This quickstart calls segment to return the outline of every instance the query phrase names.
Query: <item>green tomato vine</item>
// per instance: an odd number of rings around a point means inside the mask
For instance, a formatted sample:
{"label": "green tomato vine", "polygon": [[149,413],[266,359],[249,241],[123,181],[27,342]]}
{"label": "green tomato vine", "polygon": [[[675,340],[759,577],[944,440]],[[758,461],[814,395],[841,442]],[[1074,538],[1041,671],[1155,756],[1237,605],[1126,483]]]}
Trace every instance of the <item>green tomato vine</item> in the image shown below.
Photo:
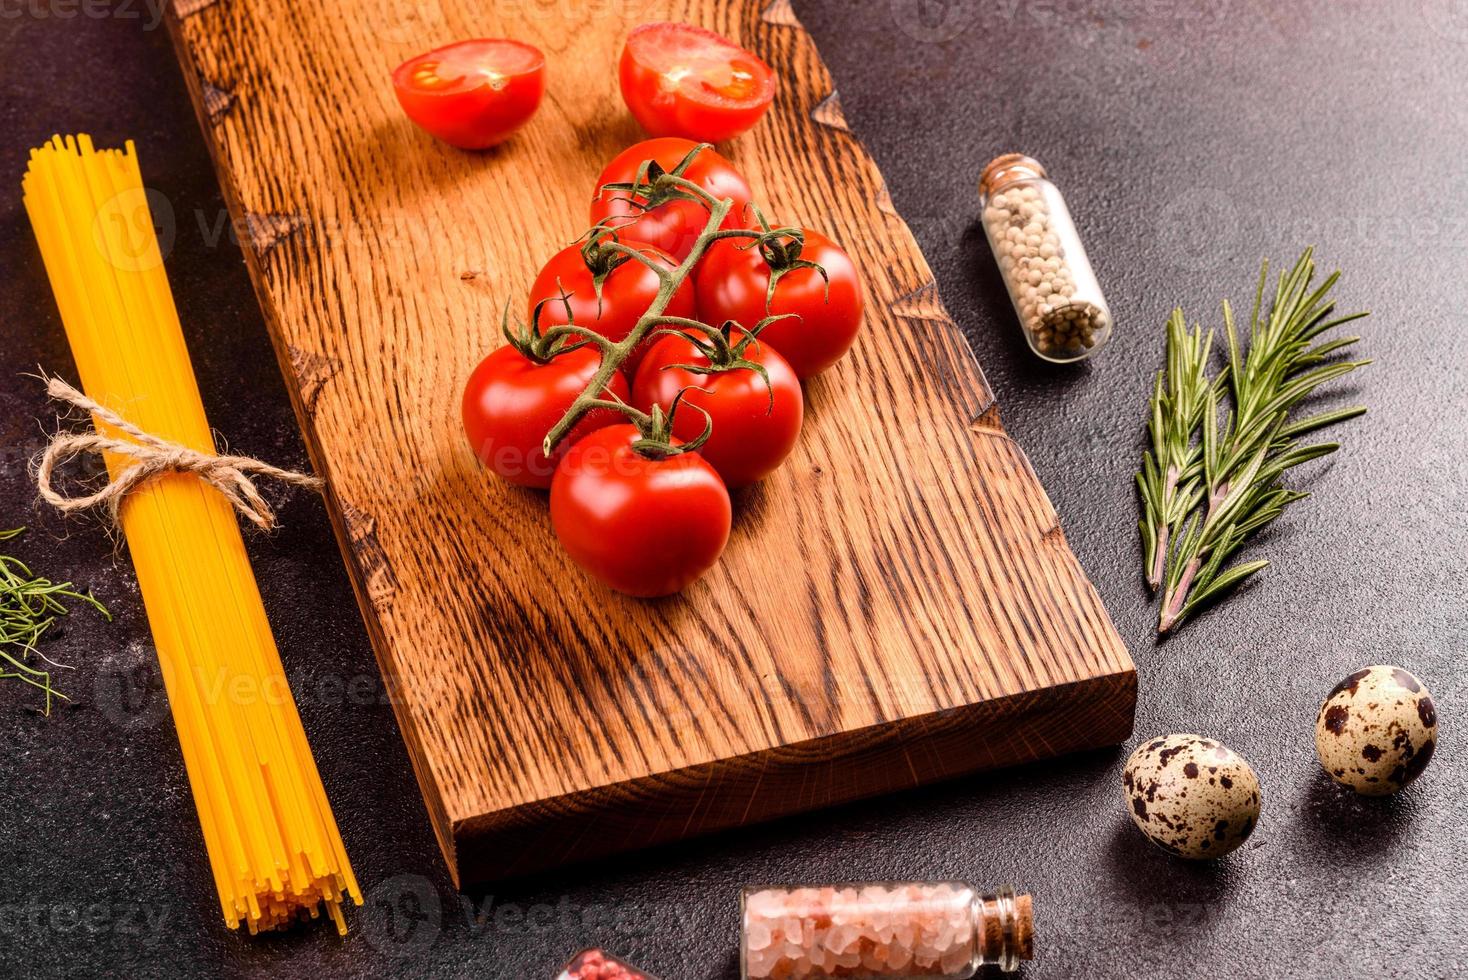
{"label": "green tomato vine", "polygon": [[[527,356],[540,361],[589,342],[601,349],[602,365],[564,415],[546,435],[541,449],[548,458],[584,416],[597,409],[613,409],[627,416],[643,434],[633,448],[655,459],[698,449],[711,434],[712,423],[705,411],[678,398],[665,415],[658,407],[649,415],[603,395],[611,378],[637,347],[654,332],[683,333],[700,349],[718,353],[718,370],[753,368],[763,375],[763,370],[741,358],[748,341],[778,316],[768,317],[747,331],[745,340],[730,344],[727,329],[694,319],[665,315],[666,307],[713,243],[726,239],[746,239],[749,247],[774,250],[796,262],[803,236],[798,228],[772,228],[759,214],[759,229],[721,227],[735,204],[731,198],[717,198],[683,175],[699,154],[713,148],[707,143],[696,146],[669,172],[652,160],[642,162],[632,182],[605,184],[599,193],[620,193],[643,213],[674,200],[693,201],[707,210],[708,218],[687,256],[671,270],[638,249],[616,240],[610,233],[620,226],[600,225],[585,235],[589,252],[608,270],[623,261],[640,261],[657,275],[660,288],[630,334],[615,342],[588,328],[570,323],[539,331],[539,307],[531,325],[517,336],[505,325],[506,336]],[[682,404],[704,413],[706,424],[701,436],[676,446],[671,439],[672,415]],[[570,321],[569,298],[561,296]]]}

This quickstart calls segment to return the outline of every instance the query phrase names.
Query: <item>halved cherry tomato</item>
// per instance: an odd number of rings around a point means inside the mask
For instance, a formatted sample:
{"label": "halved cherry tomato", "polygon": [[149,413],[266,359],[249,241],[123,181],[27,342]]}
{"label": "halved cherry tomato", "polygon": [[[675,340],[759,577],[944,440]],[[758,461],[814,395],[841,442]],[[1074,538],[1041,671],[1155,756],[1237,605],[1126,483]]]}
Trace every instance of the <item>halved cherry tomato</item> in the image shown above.
{"label": "halved cherry tomato", "polygon": [[[632,183],[643,161],[653,160],[665,171],[672,171],[699,144],[687,139],[668,137],[649,140],[633,145],[613,159],[599,176],[590,211],[590,223],[597,224],[607,219],[627,237],[659,247],[679,260],[685,259],[708,220],[708,212],[700,203],[687,200],[670,200],[644,211],[638,208],[625,192],[601,190],[607,183]],[[745,212],[752,199],[752,192],[748,184],[729,161],[711,149],[705,149],[693,160],[682,176],[701,186],[715,197],[732,199],[735,204],[722,224],[724,228],[742,227],[747,219]]]}
{"label": "halved cherry tomato", "polygon": [[704,429],[706,418],[689,408],[696,406],[706,412],[712,422],[711,436],[698,450],[732,489],[759,481],[779,466],[796,445],[803,419],[803,397],[799,380],[787,361],[770,346],[751,341],[739,356],[765,369],[769,384],[754,370],[745,366],[708,374],[675,365],[707,366],[714,362],[684,336],[665,336],[653,346],[642,362],[632,385],[633,406],[649,413],[655,403],[667,411],[684,388],[683,409],[674,417],[672,435],[686,441],[696,438]]}
{"label": "halved cherry tomato", "polygon": [[[590,382],[601,364],[601,352],[593,347],[582,347],[555,355],[544,363],[536,363],[508,344],[489,354],[476,368],[467,382],[462,403],[463,423],[471,445],[483,464],[504,479],[520,485],[543,488],[550,486],[555,466],[575,440],[623,418],[617,411],[598,409],[587,414],[560,444],[552,460],[542,453],[542,440]],[[625,400],[629,389],[621,373],[614,373],[605,391]]]}
{"label": "halved cherry tomato", "polygon": [[397,98],[411,120],[431,134],[463,149],[485,149],[505,140],[533,116],[542,98],[544,86],[544,57],[536,47],[509,39],[481,39],[458,42],[423,54],[404,62],[392,74]]}
{"label": "halved cherry tomato", "polygon": [[649,23],[632,30],[623,49],[619,69],[620,89],[629,110],[651,136],[679,136],[702,142],[717,142],[734,138],[751,128],[768,109],[776,90],[776,80],[769,66],[755,55],[714,32],[693,25],[674,23]]}
{"label": "halved cherry tomato", "polygon": [[691,452],[651,460],[631,447],[642,435],[634,424],[621,424],[599,429],[574,444],[556,469],[550,495],[551,524],[564,549],[581,568],[613,589],[641,598],[669,595],[685,588],[715,564],[729,539],[733,511],[725,484],[708,462]]}
{"label": "halved cherry tomato", "polygon": [[[695,288],[701,319],[716,324],[729,320],[751,325],[770,314],[797,314],[772,323],[759,334],[759,340],[780,352],[802,380],[814,376],[836,362],[851,347],[863,321],[864,301],[860,278],[848,254],[824,235],[805,228],[803,245],[796,249],[792,240],[771,249],[741,248],[732,240],[714,242],[695,271]],[[822,267],[829,278],[829,286],[818,270],[794,265],[780,277],[767,311],[766,300],[773,259],[777,265],[812,261]]]}
{"label": "halved cherry tomato", "polygon": [[[658,274],[638,260],[594,244],[586,246],[570,246],[555,254],[539,272],[530,290],[527,320],[533,317],[536,305],[544,301],[540,322],[542,329],[568,323],[566,305],[560,298],[563,291],[568,294],[574,324],[592,329],[616,343],[628,336],[656,297],[660,286]],[[663,310],[666,315],[691,318],[696,312],[692,278],[686,278]],[[671,269],[678,263],[661,248],[636,242],[626,242],[664,267]],[[621,366],[630,379],[649,343],[643,342]],[[595,281],[598,275],[603,275],[599,299]]]}

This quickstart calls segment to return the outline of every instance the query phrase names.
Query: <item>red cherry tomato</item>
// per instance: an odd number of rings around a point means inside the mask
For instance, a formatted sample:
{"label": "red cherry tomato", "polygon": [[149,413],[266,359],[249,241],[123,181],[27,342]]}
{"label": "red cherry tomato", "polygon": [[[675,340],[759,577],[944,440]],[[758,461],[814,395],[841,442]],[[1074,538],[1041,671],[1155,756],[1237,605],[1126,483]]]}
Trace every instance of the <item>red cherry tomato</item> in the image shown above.
{"label": "red cherry tomato", "polygon": [[695,289],[701,318],[715,325],[731,319],[742,325],[752,326],[768,314],[794,314],[798,316],[773,322],[760,333],[760,342],[778,349],[801,379],[812,377],[835,363],[852,345],[863,321],[864,301],[859,276],[847,253],[822,234],[806,229],[798,258],[821,265],[829,277],[829,288],[818,270],[795,267],[780,277],[767,313],[766,300],[771,269],[759,247],[740,249],[734,241],[714,242],[695,271]]}
{"label": "red cherry tomato", "polygon": [[565,550],[581,568],[615,590],[643,598],[668,595],[682,590],[714,565],[727,543],[733,513],[725,484],[706,460],[691,452],[652,460],[631,448],[640,435],[635,425],[623,424],[599,429],[574,444],[559,464],[551,486],[550,503],[552,527]]}
{"label": "red cherry tomato", "polygon": [[707,412],[712,423],[711,436],[698,450],[731,488],[755,483],[777,468],[795,446],[803,419],[803,397],[799,380],[785,359],[770,346],[752,342],[742,352],[743,359],[764,366],[770,385],[755,371],[746,367],[708,374],[673,366],[681,364],[708,366],[712,360],[683,336],[665,336],[646,354],[631,386],[634,406],[649,413],[655,403],[667,411],[683,388],[698,386],[684,395],[685,406],[674,416],[673,436],[688,442],[704,430],[706,419],[688,407],[695,406]]}
{"label": "red cherry tomato", "polygon": [[[570,246],[557,253],[543,267],[531,287],[527,319],[533,318],[536,305],[545,300],[539,323],[542,329],[567,323],[566,306],[560,299],[562,291],[569,293],[569,303],[575,325],[592,328],[616,343],[628,336],[656,297],[660,284],[658,274],[639,261],[607,251],[591,252],[589,266],[587,251],[581,246]],[[692,318],[696,311],[692,278],[688,278],[681,284],[664,309],[666,315]],[[677,263],[667,253],[653,246],[632,242],[626,242],[671,270]],[[648,345],[644,341],[621,366],[623,371],[630,379]],[[594,282],[600,262],[617,262],[603,280],[599,301]]]}
{"label": "red cherry tomato", "polygon": [[651,136],[680,136],[700,142],[718,142],[734,138],[751,128],[766,112],[776,91],[776,80],[767,63],[718,34],[694,25],[671,23],[649,23],[634,29],[627,39],[620,61],[619,78],[622,95],[631,113]]}
{"label": "red cherry tomato", "polygon": [[[483,464],[504,479],[520,485],[543,488],[550,486],[555,466],[575,440],[623,418],[618,412],[602,408],[588,413],[560,444],[552,460],[541,452],[545,436],[592,379],[601,364],[601,353],[593,347],[584,347],[558,354],[542,365],[531,360],[509,344],[492,352],[478,365],[467,382],[462,403],[463,422],[470,442]],[[621,373],[614,373],[606,391],[626,400],[629,389]]]}
{"label": "red cherry tomato", "polygon": [[[642,162],[651,159],[666,171],[672,171],[698,143],[686,139],[670,137],[644,141],[626,149],[612,160],[600,175],[590,211],[590,223],[597,224],[608,218],[628,238],[657,246],[681,261],[689,254],[696,239],[707,223],[709,214],[700,203],[686,200],[671,200],[645,211],[636,207],[626,192],[602,191],[603,184],[633,182]],[[745,207],[752,201],[751,188],[729,161],[711,149],[704,149],[682,175],[720,199],[731,198],[735,204],[721,226],[726,228],[743,227]]]}
{"label": "red cherry tomato", "polygon": [[544,86],[544,57],[536,47],[509,39],[480,39],[460,42],[430,51],[404,62],[392,74],[397,98],[410,119],[429,133],[462,149],[485,149],[504,141],[534,115],[542,98]]}

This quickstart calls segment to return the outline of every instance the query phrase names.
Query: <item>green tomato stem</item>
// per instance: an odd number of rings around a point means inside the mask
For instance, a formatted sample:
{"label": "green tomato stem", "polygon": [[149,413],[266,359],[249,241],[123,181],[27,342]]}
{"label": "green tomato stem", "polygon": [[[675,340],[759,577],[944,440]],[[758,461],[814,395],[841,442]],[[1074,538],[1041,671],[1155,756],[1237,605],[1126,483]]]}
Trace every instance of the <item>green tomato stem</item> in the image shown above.
{"label": "green tomato stem", "polygon": [[[708,220],[686,258],[674,269],[655,267],[659,277],[658,292],[631,332],[622,340],[604,347],[601,366],[567,411],[545,436],[542,448],[548,458],[577,424],[602,401],[601,397],[613,375],[652,330],[670,319],[663,315],[669,303],[717,236],[723,222],[733,207],[732,198],[716,199],[700,186],[675,174],[662,174],[654,180],[654,187],[665,185],[693,195],[708,208]],[[605,247],[626,247],[607,243]]]}

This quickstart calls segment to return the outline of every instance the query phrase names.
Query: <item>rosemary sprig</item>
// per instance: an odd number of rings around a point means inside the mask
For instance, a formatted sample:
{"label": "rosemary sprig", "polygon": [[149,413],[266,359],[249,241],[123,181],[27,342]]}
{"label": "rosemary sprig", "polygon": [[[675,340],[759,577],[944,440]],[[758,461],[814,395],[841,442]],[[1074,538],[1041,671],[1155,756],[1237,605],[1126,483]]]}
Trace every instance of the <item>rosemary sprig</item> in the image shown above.
{"label": "rosemary sprig", "polygon": [[[1262,265],[1246,342],[1241,340],[1229,302],[1222,303],[1228,362],[1213,381],[1206,374],[1213,335],[1185,329],[1181,311],[1175,311],[1168,324],[1167,369],[1158,376],[1152,399],[1151,444],[1137,478],[1141,498],[1145,569],[1150,586],[1163,589],[1158,631],[1165,634],[1190,615],[1267,566],[1265,559],[1228,564],[1248,538],[1309,494],[1286,488],[1281,481],[1288,469],[1337,451],[1338,443],[1301,444],[1298,437],[1366,412],[1360,405],[1295,419],[1295,410],[1319,387],[1371,362],[1331,360],[1332,356],[1360,340],[1354,336],[1323,340],[1325,334],[1367,313],[1332,318],[1335,303],[1327,298],[1340,273],[1334,273],[1313,289],[1313,250],[1307,249],[1289,272],[1279,277],[1267,316],[1263,313],[1269,263]],[[1220,419],[1220,406],[1226,397],[1232,403]]]}
{"label": "rosemary sprig", "polygon": [[1144,560],[1149,586],[1154,590],[1161,587],[1171,536],[1201,497],[1201,448],[1192,440],[1205,406],[1205,394],[1212,390],[1205,373],[1213,342],[1213,331],[1204,336],[1199,328],[1188,329],[1181,309],[1175,309],[1167,324],[1167,367],[1156,376],[1148,426],[1151,448],[1144,453],[1142,469],[1136,478],[1143,505],[1143,517],[1140,523],[1144,544]]}
{"label": "rosemary sprig", "polygon": [[[33,655],[53,667],[63,667],[39,652],[37,645],[43,634],[68,612],[64,599],[76,600],[91,606],[110,622],[111,614],[92,594],[76,591],[71,582],[56,583],[36,575],[20,559],[0,554],[0,679],[16,679],[42,690],[46,697],[45,712],[49,715],[53,697],[68,699],[51,685],[51,672],[34,666],[28,661]],[[0,542],[13,539],[23,532],[24,528],[0,531]]]}

